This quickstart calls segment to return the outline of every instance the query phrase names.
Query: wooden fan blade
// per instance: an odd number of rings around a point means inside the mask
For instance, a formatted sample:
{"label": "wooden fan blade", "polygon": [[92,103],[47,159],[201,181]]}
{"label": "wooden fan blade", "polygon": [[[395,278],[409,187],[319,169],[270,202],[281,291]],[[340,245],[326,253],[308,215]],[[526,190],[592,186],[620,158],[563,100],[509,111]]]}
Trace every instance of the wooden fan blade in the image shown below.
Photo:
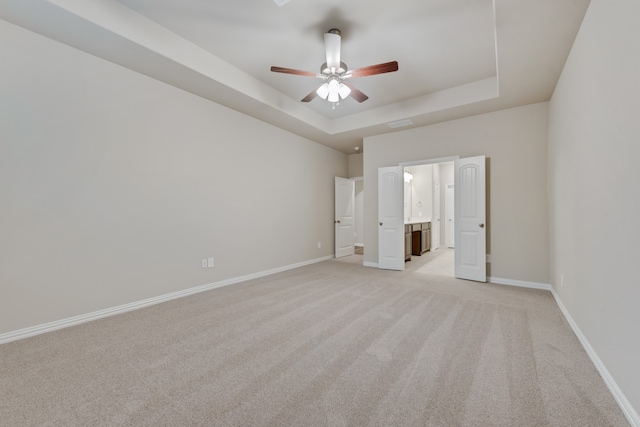
{"label": "wooden fan blade", "polygon": [[272,66],[270,71],[275,72],[289,74],[305,76],[316,77],[321,77],[321,75],[312,72],[293,69],[280,67]]}
{"label": "wooden fan blade", "polygon": [[316,88],[302,99],[301,102],[309,102],[314,99],[317,95],[317,88]]}
{"label": "wooden fan blade", "polygon": [[352,85],[344,81],[342,83],[351,89],[350,96],[355,100],[360,103],[365,102],[368,98],[369,97]]}
{"label": "wooden fan blade", "polygon": [[398,65],[397,61],[390,61],[392,62],[383,63],[366,67],[361,68],[347,72],[345,77],[357,78],[362,77],[397,71],[398,69]]}

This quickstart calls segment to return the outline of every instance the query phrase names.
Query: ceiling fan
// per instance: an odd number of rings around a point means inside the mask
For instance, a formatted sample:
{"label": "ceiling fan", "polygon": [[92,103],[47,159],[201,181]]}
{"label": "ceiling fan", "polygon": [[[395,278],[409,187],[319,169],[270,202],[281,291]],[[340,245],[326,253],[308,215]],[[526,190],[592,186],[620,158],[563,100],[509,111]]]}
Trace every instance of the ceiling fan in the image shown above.
{"label": "ceiling fan", "polygon": [[280,67],[272,66],[270,71],[281,73],[313,77],[323,79],[324,83],[304,97],[301,102],[309,102],[318,96],[331,102],[335,105],[340,99],[344,99],[350,96],[358,102],[365,102],[369,97],[345,80],[362,77],[398,71],[398,65],[397,61],[388,62],[356,69],[354,70],[349,70],[346,64],[341,61],[340,54],[341,38],[340,31],[336,29],[330,29],[324,36],[326,55],[326,61],[320,68],[320,73],[316,73],[312,72]]}

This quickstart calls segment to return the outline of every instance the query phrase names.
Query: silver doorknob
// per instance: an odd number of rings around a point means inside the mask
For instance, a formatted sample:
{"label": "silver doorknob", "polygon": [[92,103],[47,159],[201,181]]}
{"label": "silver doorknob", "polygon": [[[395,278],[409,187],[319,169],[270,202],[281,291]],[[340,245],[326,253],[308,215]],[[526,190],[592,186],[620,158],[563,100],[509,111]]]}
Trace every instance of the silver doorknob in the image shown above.
{"label": "silver doorknob", "polygon": [[340,220],[335,220],[334,223],[340,224]]}
{"label": "silver doorknob", "polygon": [[383,224],[383,222],[379,222],[379,225],[382,226]]}
{"label": "silver doorknob", "polygon": [[484,228],[485,225],[482,223],[480,223],[479,226],[480,228]]}

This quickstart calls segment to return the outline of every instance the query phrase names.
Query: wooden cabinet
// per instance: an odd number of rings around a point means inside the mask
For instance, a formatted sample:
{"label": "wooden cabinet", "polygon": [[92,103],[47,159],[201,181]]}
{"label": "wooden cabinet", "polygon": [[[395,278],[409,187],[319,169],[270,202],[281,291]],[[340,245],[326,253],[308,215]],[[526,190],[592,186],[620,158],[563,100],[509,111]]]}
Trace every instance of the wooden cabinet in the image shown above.
{"label": "wooden cabinet", "polygon": [[431,222],[425,222],[423,223],[417,223],[411,224],[412,238],[412,254],[418,256],[430,250],[431,246]]}
{"label": "wooden cabinet", "polygon": [[423,227],[421,231],[421,253],[425,252],[430,251],[431,247],[431,223],[429,222],[427,223],[423,223]]}
{"label": "wooden cabinet", "polygon": [[405,261],[409,261],[411,260],[412,252],[412,232],[411,225],[405,225]]}

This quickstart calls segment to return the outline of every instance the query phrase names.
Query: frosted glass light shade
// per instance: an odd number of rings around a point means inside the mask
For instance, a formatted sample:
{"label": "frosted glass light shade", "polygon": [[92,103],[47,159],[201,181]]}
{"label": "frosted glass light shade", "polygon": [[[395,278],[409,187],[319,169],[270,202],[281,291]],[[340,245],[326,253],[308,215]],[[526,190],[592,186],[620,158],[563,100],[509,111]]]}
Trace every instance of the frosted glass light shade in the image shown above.
{"label": "frosted glass light shade", "polygon": [[344,99],[350,95],[351,90],[349,87],[342,83],[340,83],[338,92],[341,98]]}
{"label": "frosted glass light shade", "polygon": [[327,99],[330,102],[338,102],[339,100],[339,84],[337,80],[333,79],[328,82],[328,91],[329,91]]}
{"label": "frosted glass light shade", "polygon": [[334,103],[339,102],[340,99],[345,99],[351,93],[351,89],[347,86],[336,79],[332,77],[328,82],[321,85],[316,91],[317,95],[323,99],[327,100]]}
{"label": "frosted glass light shade", "polygon": [[325,83],[319,87],[316,92],[317,92],[318,96],[319,96],[323,99],[327,99],[327,97],[329,93],[329,87],[327,83]]}

